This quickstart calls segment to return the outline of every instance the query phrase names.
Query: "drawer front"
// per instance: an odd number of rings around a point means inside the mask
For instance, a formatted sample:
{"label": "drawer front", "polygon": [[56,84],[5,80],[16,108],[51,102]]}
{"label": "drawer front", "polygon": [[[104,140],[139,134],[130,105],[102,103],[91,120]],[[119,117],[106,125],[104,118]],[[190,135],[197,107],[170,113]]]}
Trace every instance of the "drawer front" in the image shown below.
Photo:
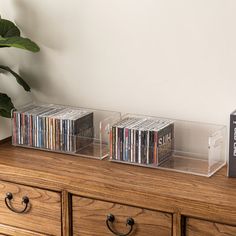
{"label": "drawer front", "polygon": [[236,234],[236,227],[228,225],[216,223],[208,221],[200,220],[191,218],[187,218],[186,221],[186,236],[235,236]]}
{"label": "drawer front", "polygon": [[72,200],[73,224],[73,235],[86,236],[102,236],[109,236],[114,235],[108,228],[106,223],[107,215],[112,214],[114,217],[114,221],[112,224],[109,220],[108,223],[109,227],[115,232],[123,233],[127,233],[132,227],[126,224],[128,218],[132,217],[134,221],[132,232],[130,235],[145,236],[149,235],[156,236],[172,236],[172,215],[170,214],[133,207],[124,205],[81,197],[73,196]]}
{"label": "drawer front", "polygon": [[[55,192],[44,190],[37,188],[25,186],[17,184],[0,181],[0,223],[3,224],[14,226],[18,228],[22,228],[26,230],[30,230],[38,232],[45,234],[53,235],[57,235],[57,236],[61,234],[61,198],[60,194]],[[26,204],[21,203],[24,196],[28,197],[29,201],[25,212],[21,213],[17,213],[13,211],[21,211],[25,208]],[[5,199],[7,193],[11,193],[13,198],[11,199]]]}
{"label": "drawer front", "polygon": [[0,236],[50,236],[48,235],[39,233],[31,231],[21,229],[5,225],[0,224]]}

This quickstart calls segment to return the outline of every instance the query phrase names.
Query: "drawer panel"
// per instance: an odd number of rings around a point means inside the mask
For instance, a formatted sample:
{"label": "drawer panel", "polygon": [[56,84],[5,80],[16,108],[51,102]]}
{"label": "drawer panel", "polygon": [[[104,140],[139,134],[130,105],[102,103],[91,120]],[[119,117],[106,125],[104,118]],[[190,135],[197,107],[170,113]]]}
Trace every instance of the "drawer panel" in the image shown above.
{"label": "drawer panel", "polygon": [[109,224],[112,229],[117,232],[126,233],[130,230],[130,226],[126,226],[126,222],[128,217],[132,217],[134,219],[135,223],[133,227],[133,233],[130,235],[145,236],[149,235],[156,236],[172,236],[172,215],[170,214],[134,207],[108,202],[86,198],[82,197],[74,196],[72,197],[73,227],[73,235],[86,236],[102,236],[100,235],[107,236],[113,235],[109,230],[106,224],[107,214],[113,214],[115,218],[114,222]]}
{"label": "drawer panel", "polygon": [[211,221],[200,220],[192,218],[187,218],[186,221],[186,236],[235,236],[236,234],[236,227],[234,226],[227,225],[218,223],[210,222]]}
{"label": "drawer panel", "polygon": [[[61,197],[59,193],[54,192],[37,188],[25,186],[17,184],[0,181],[0,223],[13,226],[20,228],[24,228],[26,230],[30,230],[46,234],[55,235],[61,235]],[[11,200],[7,200],[7,203],[11,209],[22,210],[25,206],[22,202],[22,197],[26,195],[29,199],[29,203],[26,212],[22,213],[16,213],[9,209],[6,205],[5,201],[6,193],[12,193],[13,199]]]}
{"label": "drawer panel", "polygon": [[5,225],[0,224],[0,236],[50,236],[48,235],[39,233],[31,231],[21,229]]}

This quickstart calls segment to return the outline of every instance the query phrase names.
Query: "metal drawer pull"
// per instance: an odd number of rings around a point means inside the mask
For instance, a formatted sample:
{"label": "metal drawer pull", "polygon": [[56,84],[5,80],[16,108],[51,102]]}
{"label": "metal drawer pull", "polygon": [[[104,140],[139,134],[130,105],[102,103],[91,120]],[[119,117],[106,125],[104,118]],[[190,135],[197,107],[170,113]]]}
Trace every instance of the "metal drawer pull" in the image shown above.
{"label": "metal drawer pull", "polygon": [[115,216],[113,214],[109,214],[108,216],[107,214],[106,224],[108,228],[114,235],[121,236],[127,236],[132,232],[134,223],[135,223],[133,219],[134,218],[127,218],[126,222],[126,226],[129,225],[130,227],[129,231],[126,233],[120,233],[113,230],[109,223],[111,223],[112,224],[115,220]]}
{"label": "metal drawer pull", "polygon": [[27,196],[23,196],[22,199],[22,204],[24,204],[25,205],[23,209],[22,210],[18,210],[13,207],[12,208],[11,201],[13,198],[13,194],[9,192],[6,195],[5,199],[5,203],[8,209],[16,213],[22,213],[26,212],[29,202],[29,198]]}

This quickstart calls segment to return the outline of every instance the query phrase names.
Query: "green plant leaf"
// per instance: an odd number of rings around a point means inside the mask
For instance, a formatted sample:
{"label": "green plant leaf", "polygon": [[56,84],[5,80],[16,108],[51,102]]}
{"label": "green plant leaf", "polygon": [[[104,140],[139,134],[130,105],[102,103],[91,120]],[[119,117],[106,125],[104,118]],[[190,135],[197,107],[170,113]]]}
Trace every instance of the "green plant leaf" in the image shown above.
{"label": "green plant leaf", "polygon": [[16,36],[20,36],[20,31],[14,23],[8,20],[4,19],[0,19],[0,35],[5,38],[10,37]]}
{"label": "green plant leaf", "polygon": [[6,94],[2,93],[0,93],[0,115],[7,118],[11,118],[11,113],[13,108],[14,110],[14,106],[12,102],[10,97]]}
{"label": "green plant leaf", "polygon": [[11,118],[11,112],[10,112],[0,109],[0,116],[7,118]]}
{"label": "green plant leaf", "polygon": [[13,36],[15,37],[10,37],[6,38],[0,37],[0,46],[3,47],[13,47],[28,50],[32,52],[38,52],[40,49],[38,45],[29,39],[27,38],[23,38],[19,36]]}
{"label": "green plant leaf", "polygon": [[24,81],[22,77],[15,72],[13,71],[7,66],[0,65],[0,69],[2,69],[6,71],[11,73],[16,79],[16,80],[18,83],[19,84],[26,90],[24,91],[30,91],[30,88],[28,84]]}

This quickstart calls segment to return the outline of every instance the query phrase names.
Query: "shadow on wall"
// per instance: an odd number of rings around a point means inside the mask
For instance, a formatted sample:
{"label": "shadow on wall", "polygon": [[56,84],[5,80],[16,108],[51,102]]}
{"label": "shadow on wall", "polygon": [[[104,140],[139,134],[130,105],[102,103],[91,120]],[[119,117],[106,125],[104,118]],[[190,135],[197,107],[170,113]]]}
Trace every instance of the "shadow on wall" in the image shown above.
{"label": "shadow on wall", "polygon": [[1,129],[0,136],[0,140],[1,140],[7,137],[11,136],[11,120],[6,118],[0,117],[0,131]]}
{"label": "shadow on wall", "polygon": [[[15,22],[20,28],[24,34],[36,41],[41,45],[42,45],[53,50],[62,50],[64,45],[63,42],[63,38],[61,34],[60,35],[63,22],[59,17],[57,12],[53,12],[55,5],[54,7],[55,2],[52,1],[50,10],[49,12],[48,7],[50,7],[50,3],[46,3],[42,4],[42,2],[37,0],[25,0],[17,1],[19,0],[14,0],[12,4],[15,10]],[[49,23],[54,26],[49,28]]]}
{"label": "shadow on wall", "polygon": [[[58,75],[58,82],[53,81],[52,79],[53,75],[50,74],[54,72],[50,69],[48,69],[49,67],[58,68],[52,65],[52,63],[55,63],[50,60],[50,58],[49,54],[52,53],[49,49],[45,50],[45,48],[41,46],[41,52],[36,55],[27,55],[29,56],[25,57],[25,60],[20,63],[19,70],[20,75],[28,82],[31,88],[31,90],[34,95],[47,98],[48,97],[56,97],[60,78]],[[49,88],[54,88],[52,89],[47,89]],[[55,71],[55,75],[57,72]]]}
{"label": "shadow on wall", "polygon": [[[32,0],[23,0],[19,1],[17,0],[12,1],[12,5],[15,11],[15,22],[21,30],[22,34],[28,37],[33,39],[41,48],[40,52],[35,54],[32,53],[22,52],[26,55],[21,55],[24,59],[20,61],[19,72],[24,79],[28,82],[32,89],[33,93],[44,95],[44,98],[48,96],[53,97],[55,92],[57,91],[57,83],[51,80],[50,73],[48,68],[52,66],[51,64],[57,62],[53,61],[62,52],[65,47],[65,43],[61,34],[61,26],[60,19],[56,13],[50,14],[54,9],[53,5],[55,2],[42,4],[42,1]],[[48,91],[48,87],[56,89]],[[53,67],[56,68],[61,66],[59,64]],[[54,26],[49,28],[47,24]],[[50,11],[48,11],[48,6],[49,8],[51,3]]]}

